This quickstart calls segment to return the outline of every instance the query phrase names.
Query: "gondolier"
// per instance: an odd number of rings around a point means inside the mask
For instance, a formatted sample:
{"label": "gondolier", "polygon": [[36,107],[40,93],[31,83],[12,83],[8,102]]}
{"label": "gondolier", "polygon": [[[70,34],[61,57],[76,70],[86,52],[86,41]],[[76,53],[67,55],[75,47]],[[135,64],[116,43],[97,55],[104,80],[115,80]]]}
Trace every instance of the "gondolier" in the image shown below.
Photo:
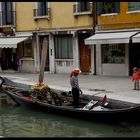
{"label": "gondolier", "polygon": [[76,68],[74,69],[73,69],[70,75],[70,82],[72,90],[73,99],[73,103],[74,107],[78,107],[79,101],[80,92],[82,95],[82,91],[79,86],[78,77],[79,73],[81,72],[80,69]]}

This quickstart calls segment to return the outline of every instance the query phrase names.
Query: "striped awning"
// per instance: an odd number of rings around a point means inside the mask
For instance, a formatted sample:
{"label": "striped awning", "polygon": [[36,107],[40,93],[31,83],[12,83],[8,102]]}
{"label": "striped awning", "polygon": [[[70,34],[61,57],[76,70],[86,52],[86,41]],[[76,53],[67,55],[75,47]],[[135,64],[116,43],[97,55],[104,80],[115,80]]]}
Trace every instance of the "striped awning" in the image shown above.
{"label": "striped awning", "polygon": [[24,41],[28,39],[30,37],[1,37],[0,40],[0,48],[17,48],[17,44]]}

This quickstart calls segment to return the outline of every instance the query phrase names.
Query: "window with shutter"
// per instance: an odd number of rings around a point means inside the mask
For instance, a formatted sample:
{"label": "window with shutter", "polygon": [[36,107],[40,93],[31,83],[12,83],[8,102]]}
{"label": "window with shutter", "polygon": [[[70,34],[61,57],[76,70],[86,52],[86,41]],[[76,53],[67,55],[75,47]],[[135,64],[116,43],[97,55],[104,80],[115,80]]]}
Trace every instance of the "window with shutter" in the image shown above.
{"label": "window with shutter", "polygon": [[108,2],[97,2],[97,13],[98,15],[103,14],[114,13],[118,13],[120,10],[120,6],[119,2],[110,2],[106,1]]}
{"label": "window with shutter", "polygon": [[114,13],[114,2],[103,2],[103,10],[104,14],[109,13]]}

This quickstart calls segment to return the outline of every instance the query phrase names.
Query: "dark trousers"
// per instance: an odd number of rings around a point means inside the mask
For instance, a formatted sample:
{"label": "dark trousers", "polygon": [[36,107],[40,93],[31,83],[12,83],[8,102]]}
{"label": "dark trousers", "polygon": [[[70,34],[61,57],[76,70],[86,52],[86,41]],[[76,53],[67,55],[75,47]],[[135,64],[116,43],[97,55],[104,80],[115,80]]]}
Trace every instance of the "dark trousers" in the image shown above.
{"label": "dark trousers", "polygon": [[73,101],[73,105],[76,106],[78,106],[79,102],[79,90],[76,88],[72,88]]}

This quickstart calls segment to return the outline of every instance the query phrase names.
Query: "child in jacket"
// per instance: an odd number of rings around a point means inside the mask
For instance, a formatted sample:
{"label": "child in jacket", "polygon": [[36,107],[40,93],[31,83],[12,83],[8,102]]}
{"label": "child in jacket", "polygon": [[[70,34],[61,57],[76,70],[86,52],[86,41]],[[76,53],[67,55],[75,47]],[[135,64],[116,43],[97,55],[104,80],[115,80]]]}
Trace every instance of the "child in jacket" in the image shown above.
{"label": "child in jacket", "polygon": [[139,90],[139,84],[140,74],[140,70],[136,67],[133,68],[133,73],[131,78],[134,83],[134,90]]}

